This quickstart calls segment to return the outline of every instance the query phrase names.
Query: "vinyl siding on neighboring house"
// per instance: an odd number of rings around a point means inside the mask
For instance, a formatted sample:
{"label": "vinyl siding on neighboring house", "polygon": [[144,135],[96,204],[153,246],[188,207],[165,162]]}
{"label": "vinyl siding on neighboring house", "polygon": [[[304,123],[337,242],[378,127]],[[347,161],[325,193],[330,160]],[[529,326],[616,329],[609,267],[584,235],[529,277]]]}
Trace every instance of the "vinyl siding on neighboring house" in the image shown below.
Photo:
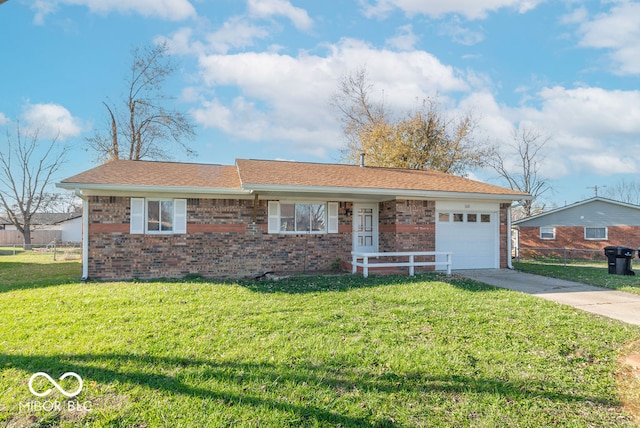
{"label": "vinyl siding on neighboring house", "polygon": [[535,216],[529,220],[524,219],[514,223],[522,227],[543,227],[548,226],[552,227],[565,226],[640,226],[640,207],[633,207],[626,205],[615,204],[600,200],[594,201],[544,215]]}

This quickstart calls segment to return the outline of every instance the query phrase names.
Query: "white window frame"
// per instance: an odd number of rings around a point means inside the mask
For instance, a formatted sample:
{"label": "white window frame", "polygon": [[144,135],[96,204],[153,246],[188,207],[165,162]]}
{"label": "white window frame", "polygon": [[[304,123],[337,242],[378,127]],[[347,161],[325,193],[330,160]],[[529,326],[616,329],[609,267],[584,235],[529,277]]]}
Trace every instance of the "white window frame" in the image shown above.
{"label": "white window frame", "polygon": [[[131,208],[130,229],[131,234],[167,235],[184,234],[188,231],[186,230],[187,218],[187,199],[165,198],[131,198],[130,203]],[[162,202],[165,201],[171,201],[173,205],[172,230],[148,230],[148,206],[149,202]]]}
{"label": "white window frame", "polygon": [[[603,241],[608,240],[608,229],[606,226],[592,227],[584,227],[584,238],[585,240],[598,241]],[[587,237],[587,230],[589,229],[604,229],[604,237],[600,238],[601,237],[591,238]]]}
{"label": "white window frame", "polygon": [[[293,235],[309,234],[310,235],[318,235],[338,233],[339,222],[338,219],[338,202],[315,201],[301,200],[282,200],[278,201],[268,201],[268,233],[272,234]],[[320,205],[324,205],[324,219],[325,229],[322,231],[281,231],[281,204],[292,205],[303,204]]]}
{"label": "white window frame", "polygon": [[[540,227],[539,234],[541,240],[555,240],[556,238],[556,228],[554,227]],[[544,234],[549,234],[553,235],[550,237],[546,237],[542,235]],[[549,228],[551,231],[549,232]],[[546,231],[543,230],[547,229],[546,230]]]}

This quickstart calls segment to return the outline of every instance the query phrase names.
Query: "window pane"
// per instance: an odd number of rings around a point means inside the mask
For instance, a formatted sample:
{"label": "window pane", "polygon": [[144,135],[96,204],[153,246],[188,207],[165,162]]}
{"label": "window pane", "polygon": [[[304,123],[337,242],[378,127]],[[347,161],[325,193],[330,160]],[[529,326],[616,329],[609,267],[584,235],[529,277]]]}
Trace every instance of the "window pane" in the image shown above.
{"label": "window pane", "polygon": [[295,231],[295,204],[280,204],[280,231]]}
{"label": "window pane", "polygon": [[467,222],[469,222],[473,223],[477,222],[477,214],[467,214]]}
{"label": "window pane", "polygon": [[460,213],[454,213],[453,216],[453,221],[456,222],[463,222],[464,216],[464,214]]}
{"label": "window pane", "polygon": [[159,201],[147,201],[147,214],[148,212],[147,221],[147,230],[152,231],[160,231],[160,205]]}
{"label": "window pane", "polygon": [[442,222],[449,222],[450,218],[449,213],[439,213],[438,216],[439,221]]}
{"label": "window pane", "polygon": [[161,231],[173,231],[173,201],[161,201],[160,205],[161,207],[161,218],[160,216],[161,222]]}
{"label": "window pane", "polygon": [[588,239],[606,239],[606,228],[585,228],[585,238]]}
{"label": "window pane", "polygon": [[321,231],[325,231],[325,204],[311,204],[311,230],[316,232]]}
{"label": "window pane", "polygon": [[311,206],[308,204],[295,204],[295,230],[298,232],[309,232],[311,223]]}
{"label": "window pane", "polygon": [[555,228],[551,227],[541,227],[540,230],[540,238],[543,239],[555,239]]}
{"label": "window pane", "polygon": [[481,214],[481,222],[484,223],[490,223],[491,221],[491,215],[489,214]]}

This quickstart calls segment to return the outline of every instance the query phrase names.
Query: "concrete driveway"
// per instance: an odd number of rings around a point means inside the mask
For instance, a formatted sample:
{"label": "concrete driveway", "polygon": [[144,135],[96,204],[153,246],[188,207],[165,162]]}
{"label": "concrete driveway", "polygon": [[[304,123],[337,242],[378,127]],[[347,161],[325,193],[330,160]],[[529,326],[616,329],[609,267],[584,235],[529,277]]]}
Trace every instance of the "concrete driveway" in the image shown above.
{"label": "concrete driveway", "polygon": [[557,279],[546,277],[505,269],[488,269],[486,270],[456,270],[454,274],[490,285],[522,292],[570,306],[589,312],[625,322],[631,324],[640,325],[640,295],[628,293]]}

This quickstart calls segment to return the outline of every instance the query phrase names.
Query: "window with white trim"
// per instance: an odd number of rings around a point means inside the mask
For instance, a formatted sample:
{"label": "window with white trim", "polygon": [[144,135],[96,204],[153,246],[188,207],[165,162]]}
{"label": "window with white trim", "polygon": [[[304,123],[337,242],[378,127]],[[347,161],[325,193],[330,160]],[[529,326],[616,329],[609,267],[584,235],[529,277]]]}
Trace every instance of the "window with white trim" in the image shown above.
{"label": "window with white trim", "polygon": [[173,232],[173,218],[174,204],[173,200],[147,200],[147,207],[146,228],[147,232],[153,233],[154,232]]}
{"label": "window with white trim", "polygon": [[131,198],[130,227],[130,233],[135,234],[179,234],[186,233],[186,210],[187,206],[186,199]]}
{"label": "window with white trim", "polygon": [[540,239],[547,240],[555,240],[556,238],[556,234],[555,236],[556,231],[555,227],[540,227]]}
{"label": "window with white trim", "polygon": [[607,240],[608,238],[607,227],[584,227],[584,236],[585,240]]}
{"label": "window with white trim", "polygon": [[268,233],[296,234],[315,234],[338,233],[338,202],[321,203],[315,202],[305,202],[269,201],[268,206]]}

